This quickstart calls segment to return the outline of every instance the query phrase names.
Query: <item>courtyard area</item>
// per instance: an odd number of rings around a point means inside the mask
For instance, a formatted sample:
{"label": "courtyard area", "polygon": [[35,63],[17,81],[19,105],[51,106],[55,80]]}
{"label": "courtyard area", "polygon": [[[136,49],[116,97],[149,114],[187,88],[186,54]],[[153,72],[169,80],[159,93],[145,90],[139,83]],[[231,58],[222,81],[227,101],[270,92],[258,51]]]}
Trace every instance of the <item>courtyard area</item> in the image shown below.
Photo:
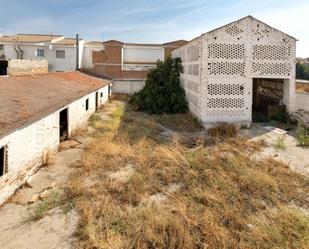
{"label": "courtyard area", "polygon": [[283,135],[279,135],[266,129],[260,124],[253,124],[252,128],[239,131],[229,126],[224,131],[212,130],[211,135],[207,133],[195,118],[188,114],[160,115],[150,115],[136,111],[123,99],[117,98],[106,104],[90,117],[87,127],[76,131],[72,139],[61,144],[60,151],[51,157],[45,166],[38,171],[0,210],[1,225],[0,232],[0,248],[12,248],[189,248],[307,248],[309,240],[308,150],[299,146],[292,131]]}

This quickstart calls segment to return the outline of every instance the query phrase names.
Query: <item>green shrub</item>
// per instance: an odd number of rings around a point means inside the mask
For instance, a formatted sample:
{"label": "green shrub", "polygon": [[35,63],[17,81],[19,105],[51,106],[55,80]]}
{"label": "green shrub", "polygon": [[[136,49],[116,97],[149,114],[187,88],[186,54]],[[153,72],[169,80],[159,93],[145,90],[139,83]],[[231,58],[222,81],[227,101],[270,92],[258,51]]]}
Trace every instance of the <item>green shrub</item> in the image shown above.
{"label": "green shrub", "polygon": [[149,72],[144,88],[139,92],[135,93],[130,99],[129,102],[138,110],[144,111],[150,113],[156,114],[167,113],[183,113],[188,110],[187,103],[185,96],[185,92],[180,85],[180,81],[179,77],[182,70],[181,58],[177,58],[173,59],[169,58],[165,62],[159,61],[157,63],[157,67]]}
{"label": "green shrub", "polygon": [[298,134],[298,139],[301,146],[309,146],[309,128],[307,128],[301,127],[298,131],[297,136]]}

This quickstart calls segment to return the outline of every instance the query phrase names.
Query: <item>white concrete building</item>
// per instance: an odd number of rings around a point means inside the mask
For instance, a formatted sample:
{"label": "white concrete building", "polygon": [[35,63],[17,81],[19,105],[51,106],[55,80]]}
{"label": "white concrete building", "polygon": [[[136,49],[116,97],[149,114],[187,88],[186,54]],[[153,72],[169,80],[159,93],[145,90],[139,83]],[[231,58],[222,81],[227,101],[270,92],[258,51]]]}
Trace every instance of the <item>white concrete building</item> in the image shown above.
{"label": "white concrete building", "polygon": [[185,89],[190,111],[207,126],[219,122],[233,122],[249,125],[252,120],[253,111],[267,112],[270,106],[285,105],[288,112],[293,112],[295,108],[295,87],[296,39],[250,16],[248,16],[239,20],[201,35],[172,52],[173,57],[181,57],[183,64],[184,72],[181,76],[181,84]]}
{"label": "white concrete building", "polygon": [[[0,60],[23,59],[30,59],[34,60],[47,59],[49,66],[49,71],[74,71],[76,68],[76,38],[66,38],[60,35],[29,34],[16,34],[18,35],[4,36],[0,36]],[[79,68],[91,68],[94,66],[92,60],[92,54],[95,50],[98,52],[104,50],[104,46],[103,42],[87,42],[82,39],[79,39]]]}
{"label": "white concrete building", "polygon": [[96,78],[77,72],[65,72],[61,73],[55,73],[41,74],[36,76],[0,77],[0,191],[0,205],[9,197],[25,182],[27,178],[43,164],[47,154],[57,149],[60,141],[71,136],[72,132],[80,126],[86,123],[91,114],[101,105],[105,103],[108,99],[111,88],[110,81]]}
{"label": "white concrete building", "polygon": [[[53,35],[19,34],[16,35],[8,36],[0,36],[0,59],[4,60],[17,59],[32,59],[36,60],[43,59],[47,59],[49,64],[49,71],[72,71],[76,69],[76,38],[65,38],[61,35]],[[82,59],[84,46],[84,40],[79,39],[79,65],[83,64],[82,63]]]}

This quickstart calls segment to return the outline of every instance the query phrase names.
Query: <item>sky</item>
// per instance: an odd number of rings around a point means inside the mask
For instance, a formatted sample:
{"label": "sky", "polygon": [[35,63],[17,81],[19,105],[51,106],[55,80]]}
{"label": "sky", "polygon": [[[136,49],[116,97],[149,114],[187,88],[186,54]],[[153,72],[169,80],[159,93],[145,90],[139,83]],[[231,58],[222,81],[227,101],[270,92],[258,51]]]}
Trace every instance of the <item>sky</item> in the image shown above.
{"label": "sky", "polygon": [[86,40],[105,40],[114,39],[129,42],[162,43],[180,39],[190,40],[210,30],[246,16],[251,15],[272,26],[298,39],[297,46],[297,57],[309,57],[309,0],[134,0],[124,0],[120,1],[114,0],[0,0],[0,34],[29,33],[45,33],[62,34],[68,37],[74,37],[77,32]]}

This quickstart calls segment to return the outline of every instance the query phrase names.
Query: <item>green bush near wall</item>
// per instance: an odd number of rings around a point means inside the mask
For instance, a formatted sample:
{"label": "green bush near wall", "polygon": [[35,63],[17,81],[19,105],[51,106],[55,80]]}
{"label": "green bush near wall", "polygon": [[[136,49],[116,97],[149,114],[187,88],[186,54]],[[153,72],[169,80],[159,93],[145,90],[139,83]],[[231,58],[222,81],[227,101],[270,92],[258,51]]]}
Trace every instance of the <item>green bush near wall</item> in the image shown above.
{"label": "green bush near wall", "polygon": [[187,111],[188,107],[187,102],[185,96],[185,92],[180,85],[180,74],[183,70],[181,60],[180,58],[169,58],[164,61],[166,62],[158,61],[157,63],[157,67],[149,72],[144,88],[140,91],[131,96],[129,102],[136,107],[137,110],[139,110],[154,114],[169,113],[182,113]]}
{"label": "green bush near wall", "polygon": [[297,134],[299,142],[301,146],[309,146],[309,128],[307,128],[301,127],[300,129],[299,127]]}

